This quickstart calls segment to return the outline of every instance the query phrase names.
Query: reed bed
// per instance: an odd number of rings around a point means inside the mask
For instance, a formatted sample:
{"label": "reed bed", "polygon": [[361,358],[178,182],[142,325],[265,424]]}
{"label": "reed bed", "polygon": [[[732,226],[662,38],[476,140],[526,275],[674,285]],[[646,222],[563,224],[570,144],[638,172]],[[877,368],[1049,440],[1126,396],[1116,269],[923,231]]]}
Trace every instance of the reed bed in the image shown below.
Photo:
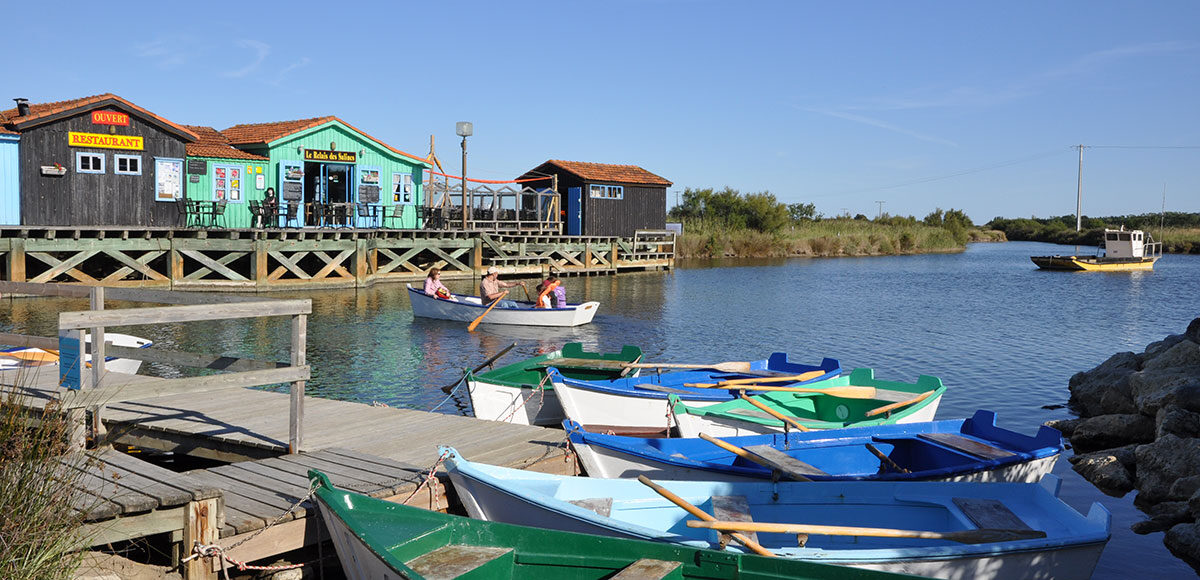
{"label": "reed bed", "polygon": [[[781,257],[800,256],[815,257],[887,255],[961,251],[973,236],[964,232],[960,234],[946,228],[921,225],[891,225],[848,219],[835,219],[799,223],[773,234],[747,229],[730,229],[699,220],[689,220],[685,226],[684,234],[677,242],[677,257],[683,258],[748,257]],[[982,240],[992,240],[995,236],[981,231],[977,236]]]}

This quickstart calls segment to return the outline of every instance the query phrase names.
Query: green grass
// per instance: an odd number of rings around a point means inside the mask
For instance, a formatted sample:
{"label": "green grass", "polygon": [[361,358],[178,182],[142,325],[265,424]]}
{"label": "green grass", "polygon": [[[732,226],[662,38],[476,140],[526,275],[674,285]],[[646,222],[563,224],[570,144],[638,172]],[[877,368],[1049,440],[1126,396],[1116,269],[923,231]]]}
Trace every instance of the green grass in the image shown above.
{"label": "green grass", "polygon": [[684,226],[684,234],[677,243],[677,256],[682,258],[741,257],[773,257],[806,256],[812,257],[884,255],[962,251],[967,241],[977,237],[982,240],[995,238],[985,233],[976,231],[956,233],[949,229],[916,224],[900,226],[877,224],[868,221],[845,219],[828,219],[814,222],[803,222],[773,235],[747,229],[730,229],[696,220],[688,220]]}
{"label": "green grass", "polygon": [[75,505],[73,488],[83,475],[84,455],[68,453],[67,435],[69,431],[66,416],[51,402],[43,413],[27,411],[27,396],[17,388],[0,386],[0,554],[0,577],[9,580],[52,580],[73,578],[84,554],[78,531],[83,521],[85,506]]}

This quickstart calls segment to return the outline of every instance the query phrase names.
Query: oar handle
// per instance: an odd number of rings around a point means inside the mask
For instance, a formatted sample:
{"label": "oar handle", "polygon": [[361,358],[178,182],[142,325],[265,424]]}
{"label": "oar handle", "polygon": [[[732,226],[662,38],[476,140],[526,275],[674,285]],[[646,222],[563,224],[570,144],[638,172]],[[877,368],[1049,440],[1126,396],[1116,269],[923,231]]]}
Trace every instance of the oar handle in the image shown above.
{"label": "oar handle", "polygon": [[[514,342],[509,345],[471,370],[471,373],[476,373],[489,366],[517,346],[517,342]],[[469,375],[465,372],[462,377],[457,381],[451,384],[442,387],[441,390],[446,393],[450,393],[456,387]]]}
{"label": "oar handle", "polygon": [[901,473],[911,473],[911,471],[898,465],[897,463],[888,456],[882,452],[871,443],[866,443],[865,445],[868,450],[894,471]]}
{"label": "oar handle", "polygon": [[733,531],[818,535],[860,536],[948,540],[971,544],[1039,538],[1047,537],[1044,531],[1032,530],[1002,529],[983,529],[943,532],[862,527],[752,522],[720,521],[712,519],[704,521],[688,520],[687,527]]}
{"label": "oar handle", "polygon": [[739,379],[733,379],[719,382],[717,385],[722,387],[732,385],[784,382],[803,382],[824,375],[826,371],[820,370],[814,370],[797,375],[770,377],[758,377]]}
{"label": "oar handle", "polygon": [[868,411],[863,416],[870,417],[890,412],[903,407],[921,402],[933,394],[935,391],[931,390],[910,399],[890,404]]}
{"label": "oar handle", "polygon": [[743,392],[740,396],[740,398],[755,407],[760,409],[779,420],[789,424],[798,430],[804,432],[810,431],[809,428],[801,424],[791,417],[789,417],[766,405],[748,396]]}
{"label": "oar handle", "polygon": [[[701,510],[672,492],[655,483],[643,475],[638,475],[638,481],[649,487],[662,496],[695,517],[707,521],[716,521],[713,516]],[[742,534],[734,532],[731,536],[752,551],[760,555],[772,557],[777,555]]]}

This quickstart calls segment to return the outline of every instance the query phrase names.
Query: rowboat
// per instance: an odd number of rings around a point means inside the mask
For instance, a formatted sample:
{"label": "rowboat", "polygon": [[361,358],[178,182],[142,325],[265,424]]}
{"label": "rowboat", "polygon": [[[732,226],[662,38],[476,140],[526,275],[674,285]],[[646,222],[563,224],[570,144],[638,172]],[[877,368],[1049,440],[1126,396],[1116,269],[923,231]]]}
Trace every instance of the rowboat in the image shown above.
{"label": "rowboat", "polygon": [[[59,356],[57,352],[39,348],[11,348],[0,351],[0,371],[43,366],[50,366],[57,367],[59,363]],[[105,342],[118,346],[133,348],[149,348],[153,343],[149,340],[131,335],[107,332],[103,334]],[[135,359],[111,357],[105,357],[105,370],[112,372],[131,374],[136,374],[141,365],[142,361]],[[90,333],[84,333],[84,339],[86,344],[90,345],[91,341]],[[87,354],[84,358],[86,362],[91,362],[91,355]]]}
{"label": "rowboat", "polygon": [[[1089,579],[1110,533],[1111,514],[1097,502],[1085,517],[1057,498],[1062,480],[1050,474],[1037,483],[892,482],[767,482],[643,481],[560,476],[477,464],[462,459],[451,448],[441,450],[450,454],[444,463],[459,496],[471,517],[568,531],[661,541],[702,548],[722,545],[722,539],[711,526],[757,532],[756,543],[777,556],[933,577],[1003,579],[1030,578]],[[684,502],[699,510],[685,512]]]}
{"label": "rowboat", "polygon": [[996,427],[996,413],[980,409],[969,419],[885,425],[799,433],[759,435],[725,438],[723,442],[734,447],[733,451],[699,438],[639,438],[590,432],[571,420],[563,421],[572,446],[590,477],[627,478],[643,475],[656,479],[723,481],[744,481],[771,478],[777,473],[819,481],[921,480],[1035,483],[1051,471],[1063,448],[1059,431],[1043,425],[1033,437]]}
{"label": "rowboat", "polygon": [[747,372],[724,372],[714,369],[642,374],[636,377],[602,381],[573,379],[553,370],[549,371],[551,381],[567,416],[594,431],[631,433],[663,430],[670,427],[668,396],[677,396],[689,405],[700,407],[730,401],[738,395],[726,389],[688,387],[692,383],[717,383],[722,381],[779,376],[807,376],[802,380],[771,384],[790,387],[807,386],[836,376],[842,371],[838,359],[824,358],[818,366],[790,362],[787,353],[776,352],[767,359],[751,362]]}
{"label": "rowboat", "polygon": [[644,354],[637,346],[626,345],[617,353],[598,353],[586,351],[580,343],[567,343],[561,349],[478,374],[469,372],[466,379],[475,417],[479,418],[521,424],[558,425],[566,418],[555,391],[546,374],[546,367],[552,366],[565,376],[586,380],[609,380],[625,375],[636,376],[639,370],[622,366],[622,363],[638,362]]}
{"label": "rowboat", "polygon": [[1031,260],[1041,269],[1077,271],[1103,271],[1110,272],[1125,271],[1152,270],[1154,265],[1162,256],[1162,246],[1160,242],[1155,242],[1149,233],[1138,230],[1127,231],[1122,229],[1105,229],[1103,241],[1093,256],[1032,256]]}
{"label": "rowboat", "polygon": [[[832,429],[900,423],[932,422],[945,387],[937,377],[922,374],[915,383],[876,380],[872,368],[854,369],[850,374],[823,381],[813,388],[828,389],[832,387],[874,387],[875,397],[859,399],[811,393],[772,392],[756,395],[752,398],[781,414],[791,417],[807,429]],[[698,437],[701,432],[717,438],[785,431],[785,423],[748,401],[737,399],[715,405],[703,406],[694,404],[681,397],[672,401],[672,412],[681,437]]]}
{"label": "rowboat", "polygon": [[[593,301],[556,308],[535,308],[532,302],[514,301],[518,304],[518,308],[505,308],[497,306],[487,313],[481,322],[488,324],[565,327],[571,327],[590,323],[598,310],[599,302]],[[446,300],[426,295],[423,291],[406,284],[414,316],[463,322],[471,322],[482,315],[491,304],[483,304],[479,297],[453,294],[454,300]]]}
{"label": "rowboat", "polygon": [[792,578],[854,580],[901,578],[905,576],[806,562],[636,540],[596,536],[483,521],[434,512],[334,488],[325,474],[314,470],[307,475],[314,484],[316,502],[348,580],[418,579],[468,577],[472,578],[557,579],[651,578],[781,580]]}

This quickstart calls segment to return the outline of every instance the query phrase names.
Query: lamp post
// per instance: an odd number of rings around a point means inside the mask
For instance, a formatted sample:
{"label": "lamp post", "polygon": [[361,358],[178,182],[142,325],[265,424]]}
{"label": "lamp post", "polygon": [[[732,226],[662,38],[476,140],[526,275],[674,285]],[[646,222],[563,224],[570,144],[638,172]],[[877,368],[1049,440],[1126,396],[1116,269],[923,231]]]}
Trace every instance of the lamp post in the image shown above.
{"label": "lamp post", "polygon": [[461,145],[462,151],[461,177],[462,183],[462,192],[461,196],[462,206],[462,227],[465,232],[468,226],[468,220],[467,216],[468,208],[468,198],[466,176],[466,168],[467,148],[466,150],[467,137],[473,135],[473,124],[470,122],[456,122],[456,134],[462,137]]}

